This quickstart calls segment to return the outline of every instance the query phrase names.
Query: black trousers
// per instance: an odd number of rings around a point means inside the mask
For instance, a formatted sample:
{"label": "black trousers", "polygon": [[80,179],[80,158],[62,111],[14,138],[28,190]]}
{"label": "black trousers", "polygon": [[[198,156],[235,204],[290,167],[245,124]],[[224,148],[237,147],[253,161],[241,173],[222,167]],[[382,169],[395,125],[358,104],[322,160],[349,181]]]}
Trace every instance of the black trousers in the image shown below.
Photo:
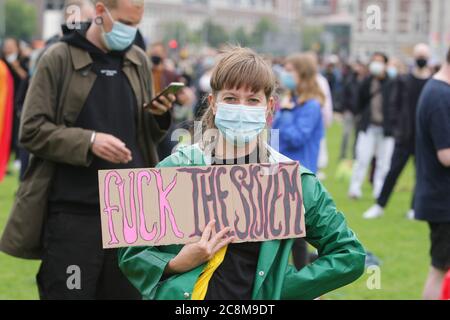
{"label": "black trousers", "polygon": [[[396,144],[393,155],[391,163],[391,167],[387,175],[380,195],[377,200],[378,205],[384,208],[387,204],[395,186],[400,175],[407,164],[410,157],[414,155],[414,149],[412,146],[408,146],[400,144]],[[414,198],[414,194],[413,196],[411,208],[413,208]]]}
{"label": "black trousers", "polygon": [[99,214],[91,215],[77,215],[62,213],[52,213],[48,217],[44,234],[44,253],[42,261],[37,277],[37,281],[40,298],[44,300],[51,300],[80,299],[84,300],[103,299],[141,299],[141,295],[131,284],[118,267],[117,249],[102,249],[100,218]]}

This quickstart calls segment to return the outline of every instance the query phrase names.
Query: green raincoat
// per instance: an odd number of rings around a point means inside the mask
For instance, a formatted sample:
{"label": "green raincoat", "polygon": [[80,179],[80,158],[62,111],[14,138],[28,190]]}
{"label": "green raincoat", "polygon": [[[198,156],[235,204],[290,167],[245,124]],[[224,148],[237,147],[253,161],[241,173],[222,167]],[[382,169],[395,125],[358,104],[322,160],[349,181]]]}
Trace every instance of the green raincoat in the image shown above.
{"label": "green raincoat", "polygon": [[[301,167],[302,188],[305,211],[306,241],[318,250],[319,258],[299,271],[288,262],[294,239],[264,241],[261,246],[255,277],[252,299],[264,300],[291,299],[314,299],[328,292],[353,282],[363,274],[365,259],[365,251],[354,233],[348,228],[343,214],[339,212],[329,194],[313,174]],[[132,283],[142,294],[144,299],[190,300],[195,283],[205,267],[206,263],[188,272],[167,277],[163,275],[166,265],[182,249],[181,245],[153,247],[133,247],[119,249],[119,260],[120,268]],[[199,166],[210,165],[211,161],[197,145],[181,147],[172,155],[161,162],[158,167]],[[270,148],[270,163],[291,161]]]}

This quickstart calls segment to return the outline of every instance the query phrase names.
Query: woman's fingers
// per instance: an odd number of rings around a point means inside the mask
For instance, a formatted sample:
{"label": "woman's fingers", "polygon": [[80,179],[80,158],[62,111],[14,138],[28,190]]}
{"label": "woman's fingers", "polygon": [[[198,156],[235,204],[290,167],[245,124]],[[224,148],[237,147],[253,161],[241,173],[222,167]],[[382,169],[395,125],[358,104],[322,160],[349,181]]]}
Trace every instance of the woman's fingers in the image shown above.
{"label": "woman's fingers", "polygon": [[223,239],[214,247],[213,252],[213,256],[216,253],[225,246],[229,245],[230,243],[234,241],[235,237],[233,235],[232,237],[228,237]]}
{"label": "woman's fingers", "polygon": [[210,238],[212,230],[212,228],[215,224],[215,220],[211,220],[205,228],[202,235],[201,240],[202,241],[204,242],[208,242]]}
{"label": "woman's fingers", "polygon": [[212,248],[216,247],[216,246],[224,237],[231,229],[230,227],[226,227],[219,232],[210,240],[210,245],[211,243]]}

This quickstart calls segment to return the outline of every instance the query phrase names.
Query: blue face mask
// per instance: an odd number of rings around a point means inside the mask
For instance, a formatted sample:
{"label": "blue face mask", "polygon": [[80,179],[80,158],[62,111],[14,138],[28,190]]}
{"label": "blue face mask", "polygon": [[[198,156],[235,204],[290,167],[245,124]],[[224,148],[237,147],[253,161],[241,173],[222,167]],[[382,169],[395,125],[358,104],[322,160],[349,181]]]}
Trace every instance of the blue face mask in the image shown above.
{"label": "blue face mask", "polygon": [[106,12],[110,17],[113,22],[113,26],[110,32],[103,32],[103,38],[106,46],[109,50],[114,51],[120,51],[124,50],[130,46],[134,42],[137,32],[137,28],[126,25],[120,22],[114,20],[108,10]]}
{"label": "blue face mask", "polygon": [[280,81],[282,86],[292,91],[296,90],[297,88],[297,82],[293,74],[285,71],[283,71],[280,76]]}
{"label": "blue face mask", "polygon": [[387,72],[388,76],[392,79],[396,78],[398,75],[398,70],[394,67],[389,67],[387,70]]}
{"label": "blue face mask", "polygon": [[255,140],[265,127],[266,125],[266,112],[267,108],[264,106],[252,106],[217,103],[217,111],[215,117],[215,124],[227,141],[231,144],[241,147]]}

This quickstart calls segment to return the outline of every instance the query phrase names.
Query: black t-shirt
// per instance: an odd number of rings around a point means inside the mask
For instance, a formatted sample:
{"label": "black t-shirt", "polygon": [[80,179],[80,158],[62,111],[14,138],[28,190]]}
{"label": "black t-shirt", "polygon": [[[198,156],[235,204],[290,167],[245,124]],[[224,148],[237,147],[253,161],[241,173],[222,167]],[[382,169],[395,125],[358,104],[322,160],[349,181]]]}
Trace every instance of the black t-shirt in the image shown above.
{"label": "black t-shirt", "polygon": [[410,74],[406,81],[407,81],[407,85],[408,91],[407,89],[408,98],[407,105],[409,108],[408,110],[407,108],[408,116],[405,120],[409,121],[405,124],[408,126],[407,131],[408,135],[408,139],[413,144],[415,137],[416,117],[417,109],[417,105],[422,91],[424,87],[428,80],[429,79],[421,79],[416,77],[412,74]]}
{"label": "black t-shirt", "polygon": [[[208,285],[208,289],[204,300],[251,300],[252,296],[253,287],[260,250],[261,242],[245,242],[247,243],[229,244],[224,259],[220,266],[216,269]],[[258,159],[257,155],[253,154],[239,159],[234,159],[234,161],[225,163],[224,160],[213,157],[212,165],[233,164],[246,164],[250,163],[251,159]]]}
{"label": "black t-shirt", "polygon": [[442,81],[432,79],[426,85],[419,100],[417,116],[416,152],[417,172],[417,182],[415,204],[416,217],[421,220],[432,222],[450,222],[450,169],[443,166],[440,162],[437,156],[438,151],[450,148],[450,85]]}
{"label": "black t-shirt", "polygon": [[75,32],[62,39],[70,44],[86,50],[90,55],[93,61],[91,71],[95,73],[97,77],[74,126],[102,133],[110,134],[124,142],[132,154],[132,161],[126,164],[113,164],[95,156],[90,166],[86,168],[64,164],[57,164],[49,202],[51,212],[63,212],[77,214],[99,214],[98,170],[107,169],[120,169],[144,167],[143,157],[137,141],[137,102],[131,85],[122,70],[123,62],[123,57],[126,51],[105,53],[89,42],[82,33]]}

